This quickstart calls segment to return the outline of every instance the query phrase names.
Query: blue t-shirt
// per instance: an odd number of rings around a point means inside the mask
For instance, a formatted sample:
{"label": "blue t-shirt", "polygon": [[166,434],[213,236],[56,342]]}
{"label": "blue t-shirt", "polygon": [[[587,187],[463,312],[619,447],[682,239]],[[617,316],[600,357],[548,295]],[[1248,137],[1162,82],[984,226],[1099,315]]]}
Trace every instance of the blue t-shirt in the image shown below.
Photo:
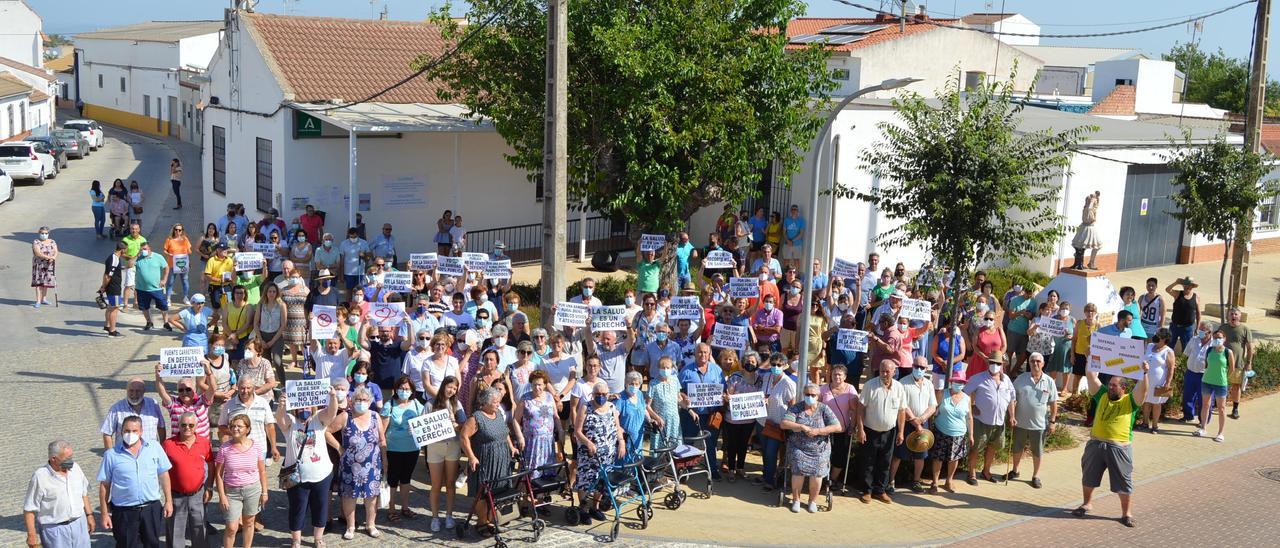
{"label": "blue t-shirt", "polygon": [[767,218],[762,218],[755,216],[749,218],[749,223],[751,227],[752,237],[754,242],[764,242],[766,237],[766,231],[768,223]]}
{"label": "blue t-shirt", "polygon": [[[679,376],[682,392],[688,393],[690,384],[698,383],[703,384],[719,384],[723,385],[725,382],[723,371],[716,363],[712,362],[707,364],[707,369],[706,373],[700,373],[695,365],[691,365],[681,369]],[[695,412],[701,415],[708,414],[721,407],[717,406],[697,407],[693,408]]]}
{"label": "blue t-shirt", "polygon": [[209,306],[205,306],[199,313],[195,313],[193,308],[188,308],[184,309],[179,313],[179,317],[184,326],[184,331],[182,342],[184,347],[204,347],[208,345],[208,328],[207,326],[212,314],[212,310]]}
{"label": "blue t-shirt", "polygon": [[407,406],[390,403],[382,408],[381,416],[390,419],[386,430],[387,450],[398,452],[417,452],[419,449],[415,443],[408,424],[409,420],[424,414],[424,407],[422,403],[411,399]]}
{"label": "blue t-shirt", "polygon": [[960,404],[952,404],[950,395],[946,394],[939,403],[937,412],[934,422],[935,427],[944,435],[953,437],[962,436],[967,433],[968,417],[970,410],[969,395],[963,394]]}
{"label": "blue t-shirt", "polygon": [[694,246],[687,242],[682,244],[677,245],[675,249],[677,265],[677,272],[678,276],[687,277],[690,275],[690,268],[689,263],[692,251],[694,250]]}
{"label": "blue t-shirt", "polygon": [[1139,320],[1142,316],[1136,300],[1124,306],[1123,309],[1129,311],[1133,316],[1134,320],[1130,325],[1129,329],[1132,337],[1145,339],[1149,336]]}
{"label": "blue t-shirt", "polygon": [[784,233],[785,239],[793,241],[795,245],[800,245],[804,242],[802,236],[806,225],[804,219],[800,217],[793,218],[788,216],[783,223]]}
{"label": "blue t-shirt", "polygon": [[1010,301],[1010,308],[1008,313],[1015,316],[1009,322],[1008,329],[1011,333],[1026,334],[1029,326],[1029,321],[1025,316],[1019,315],[1023,312],[1032,310],[1036,303],[1034,298],[1018,296],[1014,296]]}

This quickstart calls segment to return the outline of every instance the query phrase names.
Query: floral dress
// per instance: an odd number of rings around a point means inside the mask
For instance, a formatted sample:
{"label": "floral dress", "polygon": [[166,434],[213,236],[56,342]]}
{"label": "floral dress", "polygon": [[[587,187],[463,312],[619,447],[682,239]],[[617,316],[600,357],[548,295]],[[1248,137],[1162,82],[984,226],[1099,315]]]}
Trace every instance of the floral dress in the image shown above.
{"label": "floral dress", "polygon": [[596,455],[590,455],[584,446],[579,446],[575,452],[577,460],[577,476],[576,483],[582,491],[589,493],[602,493],[604,488],[599,481],[600,468],[604,465],[611,465],[615,463],[619,432],[617,428],[617,409],[611,405],[607,413],[597,413],[598,407],[590,403],[586,409],[582,430],[584,435],[596,446]]}
{"label": "floral dress", "polygon": [[[31,287],[46,287],[51,288],[56,287],[55,265],[55,261],[38,257],[33,254],[32,267],[32,276]],[[51,239],[33,241],[35,246],[42,254],[51,255],[57,251],[57,244]]]}
{"label": "floral dress", "polygon": [[651,448],[656,449],[672,448],[679,445],[682,441],[678,403],[679,393],[679,384],[674,378],[668,381],[655,382],[650,385],[649,394],[652,399],[654,411],[663,419],[663,427],[655,435],[651,443]]}
{"label": "floral dress", "polygon": [[342,497],[359,499],[379,496],[382,479],[382,457],[377,419],[371,416],[369,429],[363,431],[356,425],[354,416],[349,416],[343,432],[343,445],[345,452],[341,455],[340,470],[341,483],[340,492]]}
{"label": "floral dress", "polygon": [[307,316],[305,310],[305,305],[307,298],[305,287],[300,291],[289,290],[283,295],[282,299],[287,309],[287,319],[285,323],[283,339],[286,344],[298,346],[307,345]]}
{"label": "floral dress", "polygon": [[[830,470],[830,461],[831,447],[829,435],[811,437],[796,431],[790,431],[788,438],[788,458],[792,469],[791,474],[809,477],[826,477]],[[839,422],[833,411],[825,403],[819,403],[811,414],[805,412],[805,405],[801,403],[790,408],[784,416],[784,421],[790,421],[815,429],[822,428]]]}
{"label": "floral dress", "polygon": [[522,457],[523,469],[532,470],[550,463],[554,461],[555,454],[554,443],[554,432],[555,422],[558,418],[553,398],[549,393],[544,392],[542,398],[533,399],[532,393],[526,394],[524,398],[524,411],[522,429],[525,445]]}

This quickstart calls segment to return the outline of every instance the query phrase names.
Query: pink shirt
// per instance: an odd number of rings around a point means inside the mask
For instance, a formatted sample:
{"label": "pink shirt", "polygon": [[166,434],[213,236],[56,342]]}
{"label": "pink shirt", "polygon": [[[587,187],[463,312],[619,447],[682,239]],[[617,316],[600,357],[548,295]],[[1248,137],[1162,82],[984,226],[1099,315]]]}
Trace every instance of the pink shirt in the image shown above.
{"label": "pink shirt", "polygon": [[258,468],[258,463],[263,461],[263,451],[257,447],[256,442],[252,442],[247,450],[240,450],[234,442],[220,447],[214,462],[223,465],[223,482],[226,487],[242,487],[259,481]]}
{"label": "pink shirt", "polygon": [[843,431],[848,431],[851,423],[850,402],[858,400],[858,395],[857,391],[852,384],[846,382],[842,391],[838,392],[832,392],[830,384],[825,384],[820,387],[819,401],[826,404],[836,415],[843,427]]}

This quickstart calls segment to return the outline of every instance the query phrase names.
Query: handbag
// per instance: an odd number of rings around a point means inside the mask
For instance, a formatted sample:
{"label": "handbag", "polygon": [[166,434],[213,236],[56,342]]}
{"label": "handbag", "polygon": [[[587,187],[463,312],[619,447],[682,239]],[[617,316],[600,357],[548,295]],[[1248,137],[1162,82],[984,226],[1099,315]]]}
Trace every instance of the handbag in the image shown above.
{"label": "handbag", "polygon": [[1154,389],[1153,394],[1155,397],[1162,398],[1168,397],[1172,395],[1173,391],[1172,387],[1158,387]]}
{"label": "handbag", "polygon": [[306,429],[304,431],[303,442],[299,446],[297,457],[293,463],[287,466],[282,466],[279,472],[278,479],[279,489],[284,490],[290,489],[301,483],[300,476],[299,462],[301,456],[303,445],[308,437],[311,427],[310,421],[308,421]]}
{"label": "handbag", "polygon": [[723,421],[724,414],[722,410],[718,409],[711,413],[708,417],[707,423],[708,427],[716,429],[720,429]]}
{"label": "handbag", "polygon": [[761,432],[763,436],[776,441],[784,441],[784,434],[779,425],[767,420]]}

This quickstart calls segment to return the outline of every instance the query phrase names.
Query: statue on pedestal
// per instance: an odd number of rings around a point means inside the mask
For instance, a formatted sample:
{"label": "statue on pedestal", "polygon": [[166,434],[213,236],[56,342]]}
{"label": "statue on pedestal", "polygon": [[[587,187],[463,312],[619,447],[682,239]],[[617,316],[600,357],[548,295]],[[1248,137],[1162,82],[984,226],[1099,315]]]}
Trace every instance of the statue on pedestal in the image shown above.
{"label": "statue on pedestal", "polygon": [[1094,225],[1097,218],[1097,212],[1100,195],[1100,190],[1086,197],[1082,213],[1082,220],[1073,239],[1072,243],[1075,253],[1072,269],[1081,270],[1085,269],[1084,255],[1087,248],[1091,253],[1087,267],[1088,270],[1097,270],[1096,263],[1096,258],[1098,251],[1102,246],[1102,242],[1098,236]]}

